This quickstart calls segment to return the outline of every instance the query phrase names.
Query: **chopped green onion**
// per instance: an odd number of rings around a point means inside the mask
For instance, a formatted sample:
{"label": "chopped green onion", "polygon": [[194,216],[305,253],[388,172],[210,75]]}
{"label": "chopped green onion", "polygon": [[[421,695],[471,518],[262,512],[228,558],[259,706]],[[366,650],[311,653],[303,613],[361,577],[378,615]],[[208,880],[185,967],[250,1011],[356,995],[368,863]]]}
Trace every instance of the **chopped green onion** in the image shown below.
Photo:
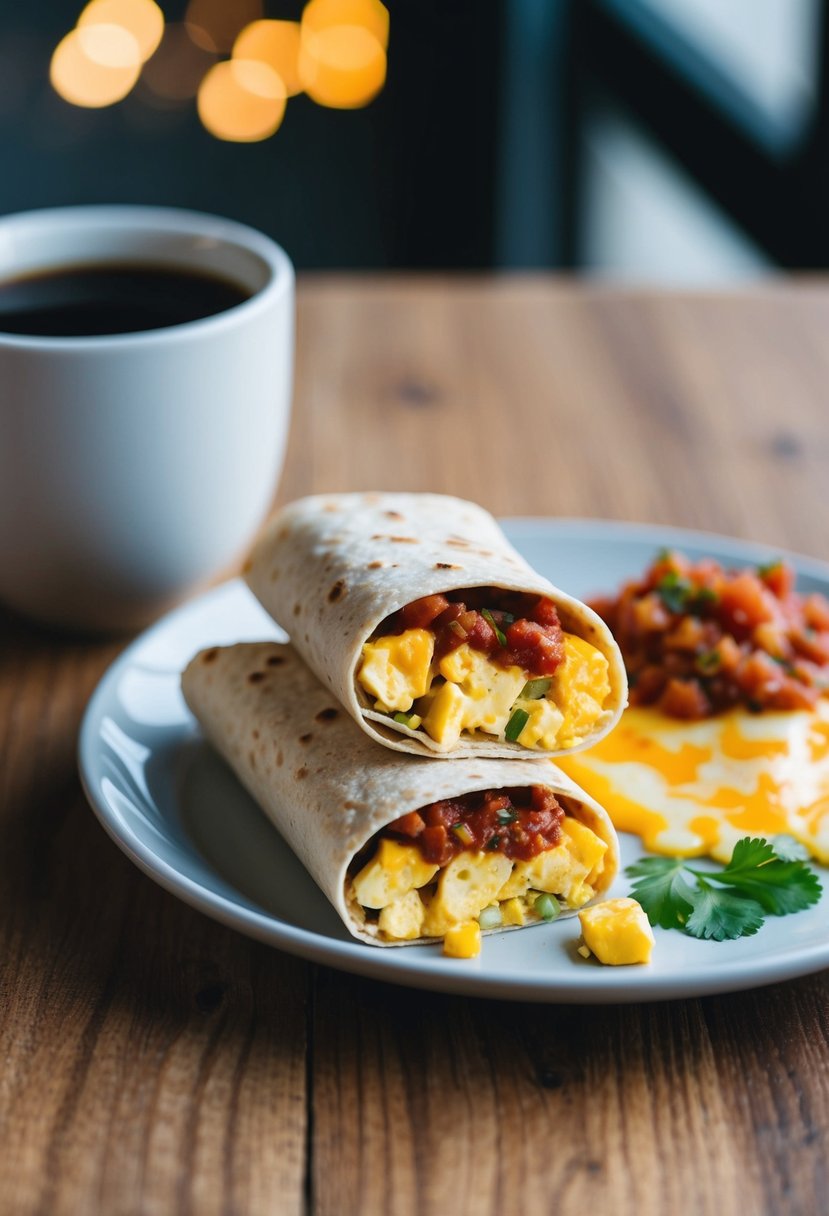
{"label": "chopped green onion", "polygon": [[399,724],[410,725],[411,715],[403,712],[395,712],[392,719]]}
{"label": "chopped green onion", "polygon": [[507,625],[511,624],[516,620],[513,614],[506,612],[501,612],[502,623]]}
{"label": "chopped green onion", "polygon": [[691,583],[674,571],[670,571],[658,582],[656,589],[666,607],[673,613],[682,613],[687,607],[688,601],[692,594],[693,590]]}
{"label": "chopped green onion", "polygon": [[765,563],[758,564],[757,569],[757,574],[761,577],[767,576],[779,568],[783,565],[783,559],[778,557]]}
{"label": "chopped green onion", "polygon": [[451,631],[464,640],[468,637],[467,631],[460,624],[458,620],[453,620],[448,623]]}
{"label": "chopped green onion", "polygon": [[495,813],[499,824],[505,826],[517,820],[517,814],[512,808],[502,808]]}
{"label": "chopped green onion", "polygon": [[512,714],[505,730],[505,740],[515,743],[518,739],[529,719],[529,713],[521,709],[516,709]]}
{"label": "chopped green onion", "polygon": [[456,823],[451,829],[458,839],[462,841],[465,845],[469,846],[474,843],[474,835],[468,825],[464,823]]}
{"label": "chopped green onion", "polygon": [[507,640],[505,635],[495,621],[489,609],[483,609],[481,614],[486,621],[490,624],[494,631],[500,646],[505,649],[507,645]]}
{"label": "chopped green onion", "polygon": [[557,918],[561,910],[560,904],[556,898],[549,894],[545,893],[538,896],[535,900],[533,907],[536,914],[545,921],[551,921]]}
{"label": "chopped green onion", "polygon": [[495,928],[501,925],[503,920],[500,907],[496,906],[490,906],[483,909],[478,918],[481,929],[490,929]]}
{"label": "chopped green onion", "polygon": [[694,608],[699,608],[719,602],[719,595],[713,588],[705,587],[700,587],[695,592],[692,598],[692,604]]}
{"label": "chopped green onion", "polygon": [[542,677],[534,679],[528,681],[519,695],[519,699],[530,699],[535,700],[540,699],[545,696],[551,685],[552,681],[552,677]]}
{"label": "chopped green onion", "polygon": [[722,664],[722,658],[719,650],[713,649],[698,655],[695,660],[695,664],[699,672],[704,675],[712,675],[719,671]]}
{"label": "chopped green onion", "polygon": [[499,836],[493,836],[485,846],[487,851],[499,851],[501,847],[501,841]]}

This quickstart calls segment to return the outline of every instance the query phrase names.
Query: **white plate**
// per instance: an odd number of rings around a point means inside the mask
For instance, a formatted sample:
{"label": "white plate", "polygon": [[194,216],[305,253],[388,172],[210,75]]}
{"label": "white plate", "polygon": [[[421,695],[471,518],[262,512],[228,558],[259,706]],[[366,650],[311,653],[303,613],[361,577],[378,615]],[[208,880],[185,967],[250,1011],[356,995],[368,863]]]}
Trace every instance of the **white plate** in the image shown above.
{"label": "white plate", "polygon": [[[401,984],[469,995],[549,1002],[629,1002],[683,997],[741,989],[794,977],[829,966],[829,893],[811,910],[783,918],[770,918],[755,937],[714,944],[657,929],[654,960],[649,966],[608,968],[577,955],[578,920],[534,927],[522,933],[488,936],[478,960],[451,960],[435,946],[382,950],[355,941],[285,843],[218,757],[204,744],[179,692],[179,673],[196,650],[209,645],[283,636],[239,580],[221,586],[171,613],[135,641],[106,672],[87,709],[80,738],[80,768],[87,794],[104,828],[133,861],[166,889],[221,922],[289,952],[348,971]],[[692,556],[708,554],[735,565],[766,560],[776,551],[724,538],[666,528],[574,520],[511,520],[504,525],[508,535],[535,568],[578,597],[615,588],[621,579],[641,571],[657,548],[672,544]],[[829,593],[829,568],[795,556],[801,587]],[[623,866],[643,855],[637,838],[622,836]],[[628,883],[622,876],[612,893],[627,894]]]}

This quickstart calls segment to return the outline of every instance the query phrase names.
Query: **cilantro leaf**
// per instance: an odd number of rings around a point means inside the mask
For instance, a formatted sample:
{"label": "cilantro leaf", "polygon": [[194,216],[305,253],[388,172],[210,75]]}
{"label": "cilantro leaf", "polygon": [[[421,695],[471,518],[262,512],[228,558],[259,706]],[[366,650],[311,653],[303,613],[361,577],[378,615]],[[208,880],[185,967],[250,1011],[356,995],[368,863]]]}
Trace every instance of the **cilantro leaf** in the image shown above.
{"label": "cilantro leaf", "polygon": [[633,884],[634,895],[642,907],[651,923],[666,929],[684,927],[693,907],[694,893],[683,875],[684,863],[681,859],[654,857],[643,860],[629,867],[626,872],[628,876],[638,879]]}
{"label": "cilantro leaf", "polygon": [[768,914],[785,915],[813,906],[820,898],[823,889],[817,875],[795,853],[801,848],[796,841],[784,836],[770,843],[764,839],[745,837],[736,843],[729,864],[720,870],[696,870],[681,859],[666,857],[648,857],[627,868],[626,874],[633,879],[633,893],[645,911],[651,924],[683,930],[694,937],[720,941],[755,934]]}
{"label": "cilantro leaf", "polygon": [[701,879],[698,892],[694,893],[694,908],[684,927],[691,936],[702,939],[720,941],[734,939],[755,934],[764,921],[764,909],[754,900],[714,887]]}
{"label": "cilantro leaf", "polygon": [[786,834],[777,834],[770,842],[777,857],[784,861],[807,861],[809,857],[808,849],[793,836]]}

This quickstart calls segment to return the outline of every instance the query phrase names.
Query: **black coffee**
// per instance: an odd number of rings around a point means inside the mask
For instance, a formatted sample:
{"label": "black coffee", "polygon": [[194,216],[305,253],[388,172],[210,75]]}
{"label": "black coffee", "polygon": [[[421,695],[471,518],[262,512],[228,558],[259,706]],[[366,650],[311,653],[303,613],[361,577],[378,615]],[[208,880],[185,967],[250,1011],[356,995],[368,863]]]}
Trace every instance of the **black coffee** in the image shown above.
{"label": "black coffee", "polygon": [[124,334],[169,327],[215,315],[245,301],[252,294],[230,280],[190,270],[150,265],[106,263],[63,267],[0,282],[0,333],[52,336],[86,336]]}

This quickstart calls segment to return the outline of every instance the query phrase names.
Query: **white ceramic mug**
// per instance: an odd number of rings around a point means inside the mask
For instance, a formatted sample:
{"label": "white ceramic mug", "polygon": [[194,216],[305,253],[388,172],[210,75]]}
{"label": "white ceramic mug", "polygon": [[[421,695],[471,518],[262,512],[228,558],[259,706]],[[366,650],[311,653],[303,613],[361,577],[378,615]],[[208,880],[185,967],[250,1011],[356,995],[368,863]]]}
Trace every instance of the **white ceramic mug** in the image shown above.
{"label": "white ceramic mug", "polygon": [[199,583],[229,565],[248,543],[272,500],[284,456],[292,389],[295,275],[287,255],[266,236],[235,222],[184,210],[127,206],[94,206],[43,210],[0,219],[0,281],[58,267],[111,263],[185,269],[230,280],[252,294],[246,301],[204,319],[137,333],[83,337],[19,336],[0,332],[0,597],[14,608],[43,622],[75,629],[112,631],[138,628]]}

